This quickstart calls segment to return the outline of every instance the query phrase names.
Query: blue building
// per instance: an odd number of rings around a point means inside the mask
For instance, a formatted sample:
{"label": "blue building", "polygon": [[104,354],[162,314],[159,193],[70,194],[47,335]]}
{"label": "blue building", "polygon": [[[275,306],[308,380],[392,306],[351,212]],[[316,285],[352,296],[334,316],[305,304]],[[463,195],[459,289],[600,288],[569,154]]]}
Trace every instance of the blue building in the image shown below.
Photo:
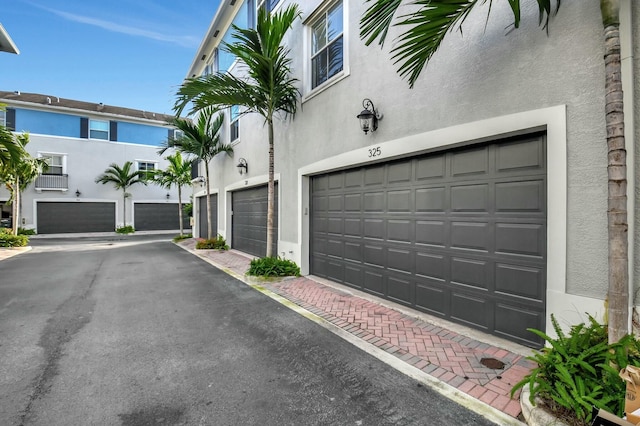
{"label": "blue building", "polygon": [[[132,186],[124,207],[122,193],[112,186],[95,183],[95,179],[112,163],[121,165],[128,161],[133,162],[137,170],[152,170],[164,168],[168,163],[158,153],[158,148],[175,132],[168,122],[170,116],[151,112],[67,99],[41,94],[14,92],[0,92],[0,103],[7,105],[5,111],[0,112],[0,123],[16,133],[27,132],[30,140],[27,149],[32,156],[46,159],[49,166],[22,195],[20,226],[36,229],[39,234],[82,232],[111,232],[125,223],[134,226],[136,230],[179,230],[177,189],[168,190],[153,184]],[[6,189],[1,189],[2,215],[5,222],[10,219],[10,207],[4,203],[10,198]]]}

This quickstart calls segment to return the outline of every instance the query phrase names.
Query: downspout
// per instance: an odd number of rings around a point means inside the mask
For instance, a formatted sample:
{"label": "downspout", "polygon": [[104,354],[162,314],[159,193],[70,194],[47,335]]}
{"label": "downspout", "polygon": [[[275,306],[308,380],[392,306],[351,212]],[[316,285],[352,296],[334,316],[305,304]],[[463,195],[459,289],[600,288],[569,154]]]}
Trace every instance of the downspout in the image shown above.
{"label": "downspout", "polygon": [[636,261],[634,248],[637,240],[635,231],[636,205],[638,198],[636,194],[636,158],[635,149],[634,96],[633,31],[632,0],[620,0],[620,24],[621,64],[622,72],[621,77],[623,93],[625,127],[624,131],[627,156],[627,162],[633,162],[627,165],[627,194],[628,234],[630,238],[628,239],[629,277],[629,324],[628,329],[633,332],[633,318],[635,314],[635,272]]}

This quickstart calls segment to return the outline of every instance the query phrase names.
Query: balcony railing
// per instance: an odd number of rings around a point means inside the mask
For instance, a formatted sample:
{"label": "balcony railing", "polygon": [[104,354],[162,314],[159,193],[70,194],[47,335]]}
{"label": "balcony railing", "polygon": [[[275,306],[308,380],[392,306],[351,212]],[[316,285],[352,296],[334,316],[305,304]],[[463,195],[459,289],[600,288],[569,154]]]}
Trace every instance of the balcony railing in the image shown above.
{"label": "balcony railing", "polygon": [[68,174],[40,174],[36,179],[35,184],[35,188],[38,190],[68,190]]}

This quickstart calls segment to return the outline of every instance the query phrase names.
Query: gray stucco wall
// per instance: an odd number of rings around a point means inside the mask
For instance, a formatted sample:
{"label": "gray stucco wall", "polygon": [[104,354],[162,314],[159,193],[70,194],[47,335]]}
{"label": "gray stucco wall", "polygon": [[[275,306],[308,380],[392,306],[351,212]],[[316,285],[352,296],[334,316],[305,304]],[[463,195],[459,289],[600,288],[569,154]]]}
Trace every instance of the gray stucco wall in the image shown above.
{"label": "gray stucco wall", "polygon": [[[280,178],[280,241],[285,245],[298,246],[305,237],[299,233],[300,189],[299,168],[353,150],[397,139],[485,119],[566,104],[567,192],[567,225],[566,293],[603,299],[607,286],[607,165],[604,117],[604,85],[603,40],[599,1],[563,1],[559,14],[551,19],[548,36],[538,25],[538,11],[535,2],[523,2],[521,29],[506,31],[513,19],[506,3],[494,3],[490,18],[486,21],[487,7],[479,7],[465,22],[462,32],[450,33],[412,90],[397,74],[388,52],[394,38],[392,32],[383,51],[376,46],[365,47],[358,35],[359,20],[366,7],[360,1],[345,0],[348,16],[347,46],[349,59],[345,77],[318,93],[309,93],[304,89],[305,39],[302,22],[323,2],[314,0],[301,2],[302,17],[288,37],[295,77],[299,79],[304,96],[295,119],[275,121],[276,154],[275,165]],[[267,182],[267,134],[261,118],[254,115],[241,118],[240,141],[235,147],[234,159],[215,164],[219,174],[214,186],[220,189]],[[361,100],[370,97],[384,115],[377,132],[365,136],[360,130],[355,116],[362,109]],[[234,165],[241,156],[249,162],[249,176],[239,177]],[[636,81],[638,77],[638,31],[636,26],[634,37],[636,47]],[[638,4],[634,4],[634,22],[639,22]],[[640,258],[636,256],[636,270],[640,269]],[[220,203],[220,214],[224,214],[224,203]],[[555,235],[549,235],[551,245]]]}

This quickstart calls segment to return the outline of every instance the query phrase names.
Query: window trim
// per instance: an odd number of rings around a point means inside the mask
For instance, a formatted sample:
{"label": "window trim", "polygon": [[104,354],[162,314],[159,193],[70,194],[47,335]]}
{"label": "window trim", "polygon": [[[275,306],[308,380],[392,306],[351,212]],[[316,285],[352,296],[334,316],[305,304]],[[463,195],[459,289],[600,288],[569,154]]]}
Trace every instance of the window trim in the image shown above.
{"label": "window trim", "polygon": [[0,126],[5,126],[6,128],[6,110],[2,109],[1,111],[0,109]]}
{"label": "window trim", "polygon": [[[88,129],[88,137],[89,139],[110,141],[110,125],[111,127],[110,121],[106,120],[101,120],[89,118]],[[104,130],[97,130],[92,129],[92,123],[95,123],[93,122],[100,123],[106,123],[107,131],[106,129],[106,137],[104,138],[97,138],[92,136],[92,132],[96,131],[97,132],[105,132]]]}
{"label": "window trim", "polygon": [[[236,105],[229,108],[229,142],[237,142],[240,138],[240,129],[239,122],[241,115],[239,110],[239,106]],[[234,107],[237,108],[237,113],[234,118],[233,109]],[[235,126],[236,137],[233,139],[233,127]]]}
{"label": "window trim", "polygon": [[44,172],[39,174],[44,175],[56,175],[60,176],[67,175],[67,154],[63,153],[44,151],[37,151],[37,158],[42,159],[52,157],[60,157],[62,164],[58,167],[61,167],[61,173],[57,174],[58,173],[48,173]]}
{"label": "window trim", "polygon": [[[148,171],[149,172],[151,171],[152,173],[160,169],[158,168],[159,164],[160,163],[156,160],[146,160],[140,159],[142,160],[135,160],[135,170],[138,171],[142,171],[146,172],[145,174],[149,175]],[[141,164],[151,164],[153,165],[153,169],[149,169],[141,170],[140,167]],[[149,177],[151,176],[146,176]]]}
{"label": "window trim", "polygon": [[[304,77],[302,103],[312,98],[340,81],[350,75],[349,60],[349,29],[349,0],[329,0],[324,2],[313,11],[303,22],[304,53],[303,72]],[[343,69],[314,88],[312,88],[312,74],[311,59],[313,55],[311,46],[312,40],[312,26],[316,22],[332,8],[339,3],[342,3],[343,17],[343,26],[342,30],[343,44]]]}

